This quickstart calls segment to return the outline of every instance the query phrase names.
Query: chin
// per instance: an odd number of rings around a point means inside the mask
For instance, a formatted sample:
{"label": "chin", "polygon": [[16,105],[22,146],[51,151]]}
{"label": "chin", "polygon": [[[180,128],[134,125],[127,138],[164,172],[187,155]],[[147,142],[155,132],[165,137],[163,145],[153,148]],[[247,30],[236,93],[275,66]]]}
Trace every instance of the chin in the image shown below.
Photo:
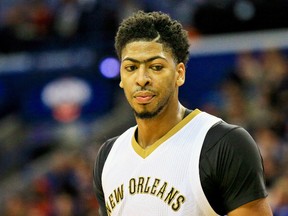
{"label": "chin", "polygon": [[136,118],[143,119],[151,119],[157,116],[158,116],[158,115],[162,110],[164,106],[160,107],[157,110],[153,111],[146,111],[138,112],[135,110],[134,109],[134,113],[136,117]]}
{"label": "chin", "polygon": [[156,117],[158,113],[147,112],[143,112],[139,113],[140,112],[134,112],[136,117],[136,118],[143,119],[151,119],[155,117],[155,115]]}

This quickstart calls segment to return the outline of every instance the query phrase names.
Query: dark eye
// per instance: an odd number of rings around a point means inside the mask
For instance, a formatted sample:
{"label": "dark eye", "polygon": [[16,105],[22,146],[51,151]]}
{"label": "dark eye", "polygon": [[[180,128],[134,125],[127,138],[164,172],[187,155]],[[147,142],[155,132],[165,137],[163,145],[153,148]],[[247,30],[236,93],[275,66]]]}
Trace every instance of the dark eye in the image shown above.
{"label": "dark eye", "polygon": [[158,71],[162,70],[163,66],[161,65],[154,65],[150,67],[152,68],[151,69],[155,70],[153,71]]}
{"label": "dark eye", "polygon": [[125,69],[129,72],[131,72],[137,69],[137,66],[133,65],[128,65],[130,66],[126,66]]}

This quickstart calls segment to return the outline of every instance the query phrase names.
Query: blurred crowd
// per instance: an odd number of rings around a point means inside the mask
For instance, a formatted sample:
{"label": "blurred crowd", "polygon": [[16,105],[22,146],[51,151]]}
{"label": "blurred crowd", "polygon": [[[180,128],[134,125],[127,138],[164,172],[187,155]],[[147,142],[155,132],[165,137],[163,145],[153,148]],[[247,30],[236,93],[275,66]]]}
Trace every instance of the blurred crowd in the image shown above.
{"label": "blurred crowd", "polygon": [[108,39],[113,39],[117,26],[122,19],[132,12],[140,9],[145,10],[161,10],[170,14],[181,21],[185,27],[191,26],[193,17],[192,15],[198,1],[190,0],[186,0],[176,1],[172,0],[159,2],[148,0],[143,1],[139,0],[114,0],[110,1],[100,0],[17,0],[12,2],[8,0],[2,0],[0,3],[0,52],[9,53],[19,51],[31,51],[55,48],[55,46],[62,46],[77,42],[83,42],[98,37]]}
{"label": "blurred crowd", "polygon": [[95,198],[92,188],[92,174],[93,160],[97,152],[97,148],[93,148],[84,150],[74,154],[63,152],[55,154],[51,160],[53,161],[52,166],[47,173],[34,179],[29,186],[22,191],[10,196],[5,200],[3,212],[1,212],[1,215],[6,216],[93,216],[98,215],[98,204]]}
{"label": "blurred crowd", "polygon": [[[238,53],[235,67],[219,85],[220,87],[217,91],[217,104],[209,101],[199,108],[221,117],[229,123],[241,125],[249,131],[257,143],[262,154],[265,170],[266,183],[269,191],[269,199],[275,216],[288,216],[288,68],[287,53],[279,49],[255,51]],[[13,52],[43,50],[81,41],[92,40],[95,36],[113,40],[114,34],[118,24],[125,16],[138,9],[153,10],[161,10],[170,14],[181,21],[187,29],[192,28],[193,12],[197,6],[206,1],[184,0],[170,0],[158,2],[150,0],[114,0],[110,1],[100,0],[10,0],[0,0],[0,53],[8,54]],[[98,205],[94,196],[92,182],[92,171],[95,156],[99,147],[100,143],[86,143],[74,153],[62,151],[57,153],[50,159],[52,164],[48,171],[34,179],[25,189],[9,196],[0,208],[0,214],[4,216],[85,216],[98,215],[97,211]]]}
{"label": "blurred crowd", "polygon": [[89,33],[97,30],[101,30],[101,22],[90,25],[86,22],[96,22],[102,14],[99,14],[96,0],[54,0],[50,1],[44,0],[18,0],[11,3],[11,1],[1,0],[0,33],[1,40],[0,45],[0,52],[6,53],[10,53],[22,51],[37,51],[45,49],[54,48],[68,41],[74,42],[81,39],[80,35],[84,36]]}
{"label": "blurred crowd", "polygon": [[270,195],[269,195],[275,216],[281,216],[288,215],[288,70],[287,53],[278,49],[271,49],[258,52],[244,52],[238,54],[235,67],[229,75],[223,82],[219,91],[221,100],[220,105],[206,104],[206,109],[220,116],[226,121],[230,123],[240,125],[247,129],[258,144],[263,158],[267,188],[268,188]]}
{"label": "blurred crowd", "polygon": [[7,53],[18,51],[30,51],[55,48],[66,46],[80,41],[84,43],[97,43],[96,37],[107,40],[113,40],[118,24],[128,15],[137,10],[154,11],[160,10],[171,15],[172,18],[179,20],[190,33],[212,34],[223,33],[280,28],[286,28],[288,25],[287,13],[288,5],[286,0],[275,0],[273,3],[268,0],[259,1],[233,0],[145,0],[37,0],[0,0],[0,52]]}

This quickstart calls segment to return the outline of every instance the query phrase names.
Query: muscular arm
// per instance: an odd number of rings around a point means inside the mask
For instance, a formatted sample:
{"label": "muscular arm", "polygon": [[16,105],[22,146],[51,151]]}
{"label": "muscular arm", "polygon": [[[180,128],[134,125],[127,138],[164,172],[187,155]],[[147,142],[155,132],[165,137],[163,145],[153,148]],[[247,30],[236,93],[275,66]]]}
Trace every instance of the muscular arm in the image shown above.
{"label": "muscular arm", "polygon": [[272,211],[270,207],[266,198],[262,198],[264,199],[259,199],[248,203],[241,206],[228,213],[228,216],[245,216],[249,215],[258,216],[273,216]]}

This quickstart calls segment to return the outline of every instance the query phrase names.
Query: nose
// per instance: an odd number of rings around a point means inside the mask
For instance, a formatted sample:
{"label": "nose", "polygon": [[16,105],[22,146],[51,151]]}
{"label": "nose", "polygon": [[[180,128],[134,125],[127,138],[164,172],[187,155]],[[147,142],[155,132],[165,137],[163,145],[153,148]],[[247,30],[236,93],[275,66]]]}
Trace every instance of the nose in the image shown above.
{"label": "nose", "polygon": [[144,66],[143,64],[142,66],[140,66],[138,71],[136,81],[137,85],[141,86],[142,87],[149,85],[151,82],[151,78],[149,76],[148,72]]}

